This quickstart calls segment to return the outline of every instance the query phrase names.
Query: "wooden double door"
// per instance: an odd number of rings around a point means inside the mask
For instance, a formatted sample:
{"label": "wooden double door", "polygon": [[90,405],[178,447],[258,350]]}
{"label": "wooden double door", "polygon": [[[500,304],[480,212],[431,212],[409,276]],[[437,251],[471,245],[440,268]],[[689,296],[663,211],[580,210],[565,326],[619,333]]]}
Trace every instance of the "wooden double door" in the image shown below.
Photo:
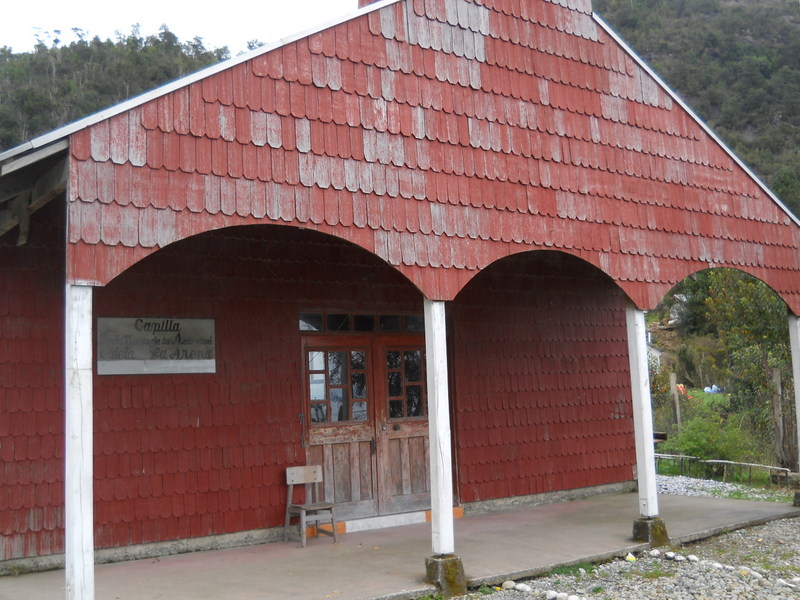
{"label": "wooden double door", "polygon": [[374,333],[365,335],[306,335],[303,340],[305,387],[304,431],[308,464],[322,464],[324,471],[325,497],[337,503],[337,517],[343,519],[384,515],[430,508],[429,450],[424,336],[417,334],[389,335]]}

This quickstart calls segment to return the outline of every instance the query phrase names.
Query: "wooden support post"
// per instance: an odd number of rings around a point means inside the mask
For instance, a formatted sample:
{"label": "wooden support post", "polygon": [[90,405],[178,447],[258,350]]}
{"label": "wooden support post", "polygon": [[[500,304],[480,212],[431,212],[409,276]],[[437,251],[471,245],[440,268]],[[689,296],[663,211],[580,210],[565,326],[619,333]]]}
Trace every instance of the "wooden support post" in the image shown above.
{"label": "wooden support post", "polygon": [[633,409],[640,513],[645,518],[655,517],[659,514],[655,473],[652,413],[647,355],[645,313],[630,303],[626,310],[626,315]]}
{"label": "wooden support post", "polygon": [[677,376],[675,372],[670,372],[669,376],[670,394],[673,400],[675,420],[677,431],[680,432],[682,424],[680,402],[680,394],[677,385]]}
{"label": "wooden support post", "polygon": [[773,426],[774,428],[774,444],[777,461],[781,466],[785,466],[787,463],[784,440],[785,435],[784,430],[782,395],[783,390],[780,367],[772,369],[772,390],[773,392],[771,402]]}
{"label": "wooden support post", "polygon": [[795,409],[798,426],[797,427],[797,448],[798,456],[793,457],[797,462],[797,467],[800,471],[800,317],[790,314],[788,316],[793,379],[794,383],[794,391]]}
{"label": "wooden support post", "polygon": [[445,308],[444,301],[430,301],[426,299],[424,305],[428,401],[431,495],[432,547],[434,554],[441,555],[454,553],[454,532],[451,441],[448,389]]}
{"label": "wooden support post", "polygon": [[93,518],[93,402],[92,341],[92,286],[67,284],[66,288],[65,311],[65,536],[66,600],[95,600],[94,573]]}

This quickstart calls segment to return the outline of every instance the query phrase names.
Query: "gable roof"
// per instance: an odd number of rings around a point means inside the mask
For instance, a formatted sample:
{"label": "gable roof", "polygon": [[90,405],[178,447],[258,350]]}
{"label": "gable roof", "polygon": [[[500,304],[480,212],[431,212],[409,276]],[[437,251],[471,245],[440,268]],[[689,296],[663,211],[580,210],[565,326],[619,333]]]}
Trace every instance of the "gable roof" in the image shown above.
{"label": "gable roof", "polygon": [[[653,306],[670,287],[694,271],[715,266],[739,267],[763,279],[800,311],[800,233],[797,220],[685,104],[592,12],[589,0],[387,0],[368,6],[329,27],[264,48],[203,71],[43,137],[48,142],[69,138],[71,157],[69,278],[103,285],[128,266],[162,246],[209,229],[249,223],[291,224],[341,236],[380,256],[416,283],[430,299],[452,299],[474,274],[505,255],[537,249],[556,249],[579,256],[609,274],[640,307]],[[24,148],[0,169],[25,159]]]}
{"label": "gable roof", "polygon": [[[26,154],[33,150],[42,149],[66,138],[73,133],[198,81],[292,42],[350,20],[360,15],[369,13],[403,0],[380,0],[332,20],[323,22],[312,28],[300,31],[231,58],[166,84],[34,138],[15,147],[0,152],[0,177],[14,169],[2,166],[21,154]],[[682,107],[759,186],[762,190],[790,216],[794,222],[800,225],[800,220],[707,124],[625,41],[601,16],[593,12],[592,17],[624,50],[672,99]],[[48,150],[42,150],[40,157],[49,156]],[[61,146],[53,146],[53,152],[61,152]]]}

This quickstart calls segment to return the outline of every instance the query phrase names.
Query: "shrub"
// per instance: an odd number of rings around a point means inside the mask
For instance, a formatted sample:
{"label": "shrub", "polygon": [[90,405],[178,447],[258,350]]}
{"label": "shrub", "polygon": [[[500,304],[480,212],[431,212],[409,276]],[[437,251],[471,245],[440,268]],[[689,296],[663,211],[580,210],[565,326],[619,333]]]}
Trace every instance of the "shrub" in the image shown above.
{"label": "shrub", "polygon": [[[666,453],[691,455],[705,460],[727,460],[745,462],[764,458],[759,451],[759,446],[751,430],[750,420],[744,415],[727,413],[728,396],[722,394],[713,394],[702,398],[689,418],[685,421],[681,432],[664,443],[660,450]],[[692,394],[703,394],[694,389]]]}

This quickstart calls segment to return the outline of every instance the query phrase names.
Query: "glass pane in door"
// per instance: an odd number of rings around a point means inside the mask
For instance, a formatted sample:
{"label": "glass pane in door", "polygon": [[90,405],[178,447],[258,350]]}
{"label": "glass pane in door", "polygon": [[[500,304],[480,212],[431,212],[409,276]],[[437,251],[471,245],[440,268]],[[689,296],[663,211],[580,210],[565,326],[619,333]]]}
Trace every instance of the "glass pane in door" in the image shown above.
{"label": "glass pane in door", "polygon": [[335,349],[308,349],[306,358],[308,371],[308,399],[310,403],[310,422],[315,424],[336,423],[368,420],[367,353],[363,350]]}
{"label": "glass pane in door", "polygon": [[424,382],[424,354],[422,350],[387,350],[386,355],[386,376],[389,419],[395,419],[426,416],[426,400]]}

